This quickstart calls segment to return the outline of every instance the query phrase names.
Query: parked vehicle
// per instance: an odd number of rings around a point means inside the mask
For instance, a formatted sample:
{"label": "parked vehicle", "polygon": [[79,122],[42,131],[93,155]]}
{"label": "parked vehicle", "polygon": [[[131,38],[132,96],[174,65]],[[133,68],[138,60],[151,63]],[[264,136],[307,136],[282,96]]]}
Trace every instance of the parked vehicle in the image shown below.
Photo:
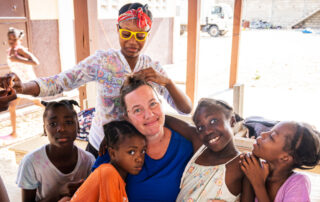
{"label": "parked vehicle", "polygon": [[[206,32],[213,37],[217,37],[225,34],[232,29],[232,22],[233,16],[232,9],[229,5],[221,3],[217,4],[212,0],[202,0],[201,2],[200,21],[201,31]],[[187,0],[179,0],[177,7],[178,15],[180,18],[180,33],[181,35],[187,30],[188,14]]]}

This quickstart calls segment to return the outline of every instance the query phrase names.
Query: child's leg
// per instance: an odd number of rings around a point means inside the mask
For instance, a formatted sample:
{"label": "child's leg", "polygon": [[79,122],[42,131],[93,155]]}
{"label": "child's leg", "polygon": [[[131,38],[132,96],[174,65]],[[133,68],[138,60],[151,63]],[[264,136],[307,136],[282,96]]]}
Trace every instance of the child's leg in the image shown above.
{"label": "child's leg", "polygon": [[12,133],[10,134],[12,137],[16,137],[17,136],[16,131],[16,107],[19,103],[20,102],[20,98],[17,98],[17,99],[10,102],[9,104],[10,120],[11,118]]}
{"label": "child's leg", "polygon": [[44,105],[41,104],[41,100],[36,98],[31,100],[33,101],[32,102],[36,105],[40,107],[44,108]]}

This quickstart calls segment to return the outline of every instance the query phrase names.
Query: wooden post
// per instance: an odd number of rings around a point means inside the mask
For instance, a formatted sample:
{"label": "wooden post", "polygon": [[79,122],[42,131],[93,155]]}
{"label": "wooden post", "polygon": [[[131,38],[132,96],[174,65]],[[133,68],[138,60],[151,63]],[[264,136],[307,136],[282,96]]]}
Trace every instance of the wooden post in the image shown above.
{"label": "wooden post", "polygon": [[191,98],[192,103],[195,103],[196,96],[197,94],[198,78],[198,71],[199,49],[200,27],[200,18],[201,0],[188,0],[188,24],[187,53],[187,70],[186,87],[186,91],[187,95]]}
{"label": "wooden post", "polygon": [[233,102],[234,112],[243,117],[243,112],[244,96],[244,84],[235,84],[233,88]]}
{"label": "wooden post", "polygon": [[241,27],[241,18],[242,4],[242,0],[235,0],[234,9],[233,29],[232,45],[231,62],[230,69],[229,88],[233,88],[234,84],[237,82],[238,70],[238,60],[239,46]]}
{"label": "wooden post", "polygon": [[[84,59],[90,55],[89,36],[89,30],[88,9],[88,5],[87,5],[89,0],[75,0],[73,1],[74,5],[75,33],[76,51],[76,61],[77,63]],[[80,105],[81,110],[87,108],[86,98],[87,100],[86,87],[82,85],[79,89],[79,93]]]}

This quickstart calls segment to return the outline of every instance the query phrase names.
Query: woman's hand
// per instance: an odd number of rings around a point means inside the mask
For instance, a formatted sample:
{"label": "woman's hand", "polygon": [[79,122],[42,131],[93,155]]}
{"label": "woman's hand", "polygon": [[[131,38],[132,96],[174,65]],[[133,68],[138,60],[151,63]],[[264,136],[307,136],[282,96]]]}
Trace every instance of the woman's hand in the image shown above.
{"label": "woman's hand", "polygon": [[165,87],[170,83],[170,79],[167,77],[163,75],[154,69],[150,67],[146,69],[143,69],[135,73],[136,74],[140,75],[147,81],[155,82],[156,83],[162,86],[166,86]]}
{"label": "woman's hand", "polygon": [[98,151],[99,155],[100,156],[101,156],[105,154],[107,147],[107,141],[105,137],[104,137],[101,143],[100,142],[99,153]]}
{"label": "woman's hand", "polygon": [[252,185],[253,187],[258,186],[264,186],[265,188],[265,183],[267,178],[269,174],[269,165],[265,162],[263,162],[260,166],[260,162],[258,158],[252,154],[246,154],[248,155],[242,154],[240,156],[240,165],[241,169],[247,177]]}

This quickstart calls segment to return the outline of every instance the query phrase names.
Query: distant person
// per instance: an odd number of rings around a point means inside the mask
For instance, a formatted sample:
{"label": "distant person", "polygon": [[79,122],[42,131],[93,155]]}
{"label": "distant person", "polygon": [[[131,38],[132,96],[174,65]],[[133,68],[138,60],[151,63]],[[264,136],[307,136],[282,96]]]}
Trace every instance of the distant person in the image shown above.
{"label": "distant person", "polygon": [[[310,125],[294,122],[280,122],[274,126],[272,130],[267,132],[263,132],[257,139],[251,155],[241,155],[241,168],[253,186],[256,198],[255,201],[271,201],[278,202],[289,201],[310,202],[310,181],[306,175],[294,171],[294,169],[310,169],[314,167],[319,163],[320,157],[320,139],[319,132],[313,129]],[[266,161],[261,164],[258,158],[264,159]]]}
{"label": "distant person", "polygon": [[89,175],[95,159],[93,155],[88,152],[84,151],[76,146],[74,144],[79,128],[76,111],[72,108],[74,104],[78,105],[76,101],[72,100],[64,100],[57,102],[43,102],[46,107],[43,116],[44,128],[44,132],[48,137],[50,143],[26,155],[20,163],[16,182],[22,190],[22,201],[24,202],[45,200],[46,201],[57,201],[64,196],[71,196],[81,184]]}
{"label": "distant person", "polygon": [[234,144],[233,139],[234,134],[232,128],[236,122],[235,115],[231,106],[223,101],[206,98],[200,100],[192,118],[195,126],[186,123],[171,117],[166,116],[166,123],[173,129],[181,134],[183,134],[192,142],[194,150],[194,155],[188,163],[181,178],[180,191],[176,201],[178,202],[189,201],[215,201],[217,200],[230,202],[243,201],[248,201],[253,200],[252,191],[250,184],[241,170],[239,165],[240,153]]}
{"label": "distant person", "polygon": [[[25,82],[36,79],[36,76],[33,69],[33,66],[38,66],[39,62],[37,58],[30,52],[24,47],[21,44],[24,34],[23,30],[18,29],[10,27],[7,34],[8,36],[8,42],[10,47],[8,50],[8,65],[11,72],[15,72],[19,77],[21,81]],[[17,137],[16,120],[16,107],[20,101],[24,99],[32,101],[35,104],[42,107],[40,99],[34,98],[27,96],[19,95],[17,99],[9,103],[9,107],[10,117],[11,121],[12,131],[10,135],[5,137],[13,138]]]}
{"label": "distant person", "polygon": [[[190,113],[192,109],[192,104],[190,100],[175,84],[168,76],[160,64],[152,60],[149,56],[140,54],[147,41],[152,25],[152,14],[147,5],[143,5],[139,3],[128,3],[120,8],[117,23],[114,28],[117,30],[120,46],[120,50],[111,49],[98,51],[94,54],[85,59],[72,68],[52,77],[42,78],[26,83],[21,83],[19,76],[12,74],[7,77],[8,81],[4,87],[11,85],[18,93],[27,94],[35,96],[51,96],[59,93],[77,88],[86,83],[93,81],[97,82],[97,99],[96,110],[89,135],[89,143],[86,150],[92,153],[97,157],[100,144],[104,136],[103,129],[103,125],[111,121],[122,119],[124,113],[120,107],[120,89],[127,74],[140,74],[153,85],[160,95],[162,95],[171,106],[183,113]],[[14,80],[11,84],[10,79]],[[157,50],[160,54],[161,50]]]}
{"label": "distant person", "polygon": [[81,186],[74,195],[71,200],[71,202],[96,202],[100,201],[107,202],[128,201],[128,199],[125,188],[126,184],[126,179],[129,172],[132,175],[137,175],[142,169],[147,148],[146,137],[139,132],[136,128],[126,121],[114,121],[104,125],[104,131],[107,141],[108,151],[110,158],[110,163],[104,164],[98,167],[87,179]]}

